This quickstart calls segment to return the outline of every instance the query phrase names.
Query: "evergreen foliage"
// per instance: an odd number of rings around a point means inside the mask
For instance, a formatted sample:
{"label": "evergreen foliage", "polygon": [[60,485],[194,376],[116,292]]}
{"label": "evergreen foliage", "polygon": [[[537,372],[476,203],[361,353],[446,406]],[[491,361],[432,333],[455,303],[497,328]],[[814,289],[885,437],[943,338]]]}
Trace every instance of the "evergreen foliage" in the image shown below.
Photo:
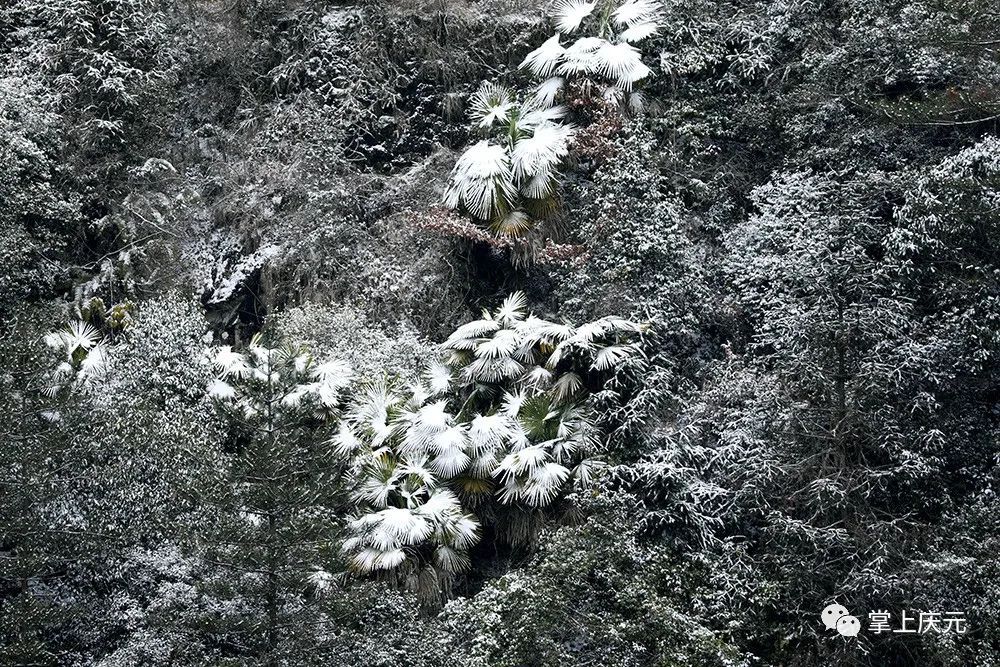
{"label": "evergreen foliage", "polygon": [[[1000,12],[987,0],[554,0],[384,0],[348,4],[317,0],[16,0],[0,4],[0,664],[113,667],[234,665],[535,666],[829,665],[962,667],[1000,662],[997,571],[1000,356]],[[964,612],[967,632],[871,633],[867,611],[893,612]],[[863,627],[857,639],[824,628],[818,613],[833,601],[855,613]]]}

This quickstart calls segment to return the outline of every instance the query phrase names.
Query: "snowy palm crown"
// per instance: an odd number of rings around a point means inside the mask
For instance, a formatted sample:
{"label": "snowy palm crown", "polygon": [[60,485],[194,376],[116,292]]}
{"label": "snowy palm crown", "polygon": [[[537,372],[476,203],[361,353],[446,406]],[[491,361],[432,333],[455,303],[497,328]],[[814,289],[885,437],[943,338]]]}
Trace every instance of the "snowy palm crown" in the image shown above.
{"label": "snowy palm crown", "polygon": [[[456,163],[444,200],[449,208],[463,210],[501,236],[520,237],[552,209],[560,165],[569,152],[575,128],[562,122],[567,110],[556,102],[569,80],[576,77],[600,83],[602,96],[608,103],[640,111],[644,105],[641,94],[633,88],[651,73],[635,44],[656,34],[662,28],[662,13],[658,2],[647,0],[628,0],[623,3],[569,1],[558,4],[554,18],[558,32],[526,56],[521,65],[542,80],[529,95],[521,100],[511,88],[486,81],[470,99],[470,115],[477,129],[491,135],[468,148]],[[565,46],[563,34],[584,34]]]}

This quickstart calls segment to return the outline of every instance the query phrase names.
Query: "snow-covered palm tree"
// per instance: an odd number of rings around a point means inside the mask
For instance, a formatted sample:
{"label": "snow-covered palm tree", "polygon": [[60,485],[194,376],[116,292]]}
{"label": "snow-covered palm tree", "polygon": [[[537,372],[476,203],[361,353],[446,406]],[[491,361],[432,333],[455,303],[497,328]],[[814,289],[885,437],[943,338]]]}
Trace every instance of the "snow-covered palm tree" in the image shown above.
{"label": "snow-covered palm tree", "polygon": [[104,339],[100,331],[87,322],[77,320],[72,322],[64,329],[47,334],[44,338],[45,344],[59,355],[60,359],[58,364],[48,375],[42,391],[47,396],[56,396],[60,391],[87,388],[102,378],[107,366],[107,356]]}
{"label": "snow-covered palm tree", "polygon": [[508,297],[498,309],[458,328],[442,346],[446,362],[431,365],[418,381],[403,389],[375,383],[359,394],[331,444],[350,461],[359,516],[350,526],[354,536],[343,545],[354,568],[363,573],[382,571],[405,574],[408,579],[444,583],[469,565],[468,550],[479,540],[480,508],[493,504],[490,515],[545,509],[567,491],[589,485],[601,436],[587,402],[589,386],[599,385],[603,377],[640,352],[635,340],[644,327],[621,318],[603,318],[578,327],[539,319],[527,313],[525,295],[518,293]]}
{"label": "snow-covered palm tree", "polygon": [[564,0],[556,6],[554,19],[557,32],[539,47],[528,54],[521,65],[542,80],[535,92],[535,98],[545,104],[552,104],[567,81],[575,77],[583,77],[600,83],[602,96],[608,101],[637,111],[643,109],[642,95],[634,88],[652,72],[642,59],[642,54],[636,45],[658,33],[663,27],[663,10],[659,0],[596,0],[592,3],[581,0]]}
{"label": "snow-covered palm tree", "polygon": [[499,498],[503,502],[519,501],[534,507],[546,506],[562,489],[566,481],[585,485],[596,462],[589,459],[600,439],[586,401],[588,393],[584,378],[594,379],[615,369],[640,351],[634,340],[643,329],[641,324],[610,316],[577,327],[564,323],[553,323],[526,313],[524,294],[517,293],[508,298],[499,309],[456,330],[443,346],[449,353],[449,362],[473,403],[486,397],[488,406],[496,403],[492,396],[501,396],[496,412],[505,430],[506,448],[490,451],[500,459],[492,474],[500,486]]}
{"label": "snow-covered palm tree", "polygon": [[[475,130],[487,136],[471,146],[457,160],[443,201],[450,208],[463,211],[498,235],[507,239],[523,237],[554,212],[561,169],[569,152],[575,129],[563,121],[567,110],[556,102],[568,81],[577,77],[596,82],[605,101],[637,111],[642,108],[642,95],[635,87],[651,73],[635,44],[655,35],[662,27],[662,11],[658,0],[594,0],[564,0],[557,7],[554,19],[558,32],[526,56],[521,65],[542,80],[530,94],[521,97],[509,87],[486,81],[470,99],[470,114]],[[563,35],[578,34],[576,40],[563,45]]]}
{"label": "snow-covered palm tree", "polygon": [[470,113],[475,127],[489,136],[468,148],[456,162],[445,197],[446,205],[454,209],[461,209],[502,237],[519,237],[552,210],[559,177],[559,167],[568,153],[574,130],[570,125],[559,122],[566,113],[563,107],[541,104],[537,99],[517,100],[512,90],[487,81],[472,98]]}
{"label": "snow-covered palm tree", "polygon": [[354,535],[342,545],[352,565],[358,572],[401,571],[419,581],[421,570],[434,569],[433,580],[438,581],[466,569],[469,563],[468,549],[477,542],[479,524],[475,517],[462,509],[459,499],[446,484],[469,466],[467,426],[457,423],[454,416],[447,411],[447,401],[439,398],[448,387],[441,380],[442,368],[429,370],[426,384],[414,385],[405,392],[396,392],[382,383],[373,384],[361,392],[348,413],[332,443],[337,451],[350,459],[359,517],[349,525]]}

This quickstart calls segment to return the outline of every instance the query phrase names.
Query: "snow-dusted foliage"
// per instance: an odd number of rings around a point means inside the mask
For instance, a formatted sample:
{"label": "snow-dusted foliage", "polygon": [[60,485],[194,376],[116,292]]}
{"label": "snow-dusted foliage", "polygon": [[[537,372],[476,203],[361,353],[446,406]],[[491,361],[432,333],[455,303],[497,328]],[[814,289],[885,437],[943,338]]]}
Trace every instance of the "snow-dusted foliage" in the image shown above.
{"label": "snow-dusted foliage", "polygon": [[[555,101],[566,96],[563,91],[568,82],[598,83],[600,95],[606,102],[641,112],[644,100],[635,86],[652,73],[634,44],[656,34],[662,27],[662,9],[656,0],[627,0],[623,3],[565,0],[556,6],[555,24],[559,32],[527,55],[521,65],[542,80],[531,93],[521,94],[504,85],[485,81],[469,101],[469,112],[475,129],[488,136],[465,150],[456,163],[443,201],[449,208],[463,210],[501,237],[521,237],[554,212],[560,169],[569,152],[576,128],[565,120],[567,109]],[[567,46],[561,45],[562,33],[583,35]]]}
{"label": "snow-dusted foliage", "polygon": [[[16,0],[0,8],[0,665],[404,667],[666,667],[990,665],[1000,664],[1000,253],[1000,19],[995,0],[590,0],[435,2]],[[856,638],[826,628],[817,612],[833,601],[851,610],[863,626]],[[875,633],[865,612],[888,609],[896,632]],[[943,627],[946,613],[964,615],[964,631]]]}
{"label": "snow-dusted foliage", "polygon": [[57,354],[59,361],[44,379],[46,385],[42,391],[47,395],[53,397],[63,390],[93,387],[103,376],[107,363],[106,344],[101,333],[88,322],[76,320],[69,323],[66,328],[47,334],[44,338],[45,344]]}
{"label": "snow-dusted foliage", "polygon": [[[679,565],[667,544],[648,540],[635,520],[643,513],[633,497],[624,493],[601,493],[584,499],[587,519],[579,525],[567,526],[544,535],[543,546],[528,567],[515,569],[492,581],[475,595],[451,600],[441,616],[449,629],[450,646],[464,657],[466,666],[499,665],[510,667],[532,663],[543,650],[546,665],[595,664],[620,667],[655,664],[659,656],[670,655],[670,664],[721,667],[748,667],[752,660],[707,623],[700,623],[682,612],[688,569]],[[559,640],[572,627],[575,641]]]}
{"label": "snow-dusted foliage", "polygon": [[278,409],[314,411],[318,416],[336,414],[344,399],[344,390],[351,382],[353,370],[345,363],[335,359],[317,363],[304,347],[286,343],[273,347],[267,346],[258,335],[253,339],[245,352],[236,352],[228,345],[208,353],[219,376],[208,385],[208,394],[219,402],[232,408],[246,420],[270,419]]}
{"label": "snow-dusted foliage", "polygon": [[[635,87],[651,74],[651,69],[643,62],[642,53],[636,45],[657,34],[665,27],[663,5],[657,0],[626,0],[622,3],[611,0],[596,0],[592,3],[581,0],[561,0],[555,7],[554,21],[557,32],[539,47],[527,55],[521,65],[541,80],[535,91],[535,99],[549,104],[569,81],[584,79],[600,85],[600,94],[609,103],[626,106],[635,112],[644,108],[643,96]],[[568,40],[563,44],[564,34]]]}
{"label": "snow-dusted foliage", "polygon": [[407,380],[416,378],[434,346],[413,327],[408,325],[385,327],[366,317],[363,312],[349,306],[330,307],[312,303],[306,303],[301,306],[287,310],[273,319],[275,330],[283,339],[302,342],[316,358],[337,358],[350,365],[358,382],[382,378],[389,368],[392,374]]}
{"label": "snow-dusted foliage", "polygon": [[451,181],[445,195],[445,204],[454,209],[462,209],[502,237],[520,237],[553,211],[561,164],[568,153],[574,130],[570,124],[561,122],[567,109],[534,98],[518,99],[511,88],[486,81],[472,98],[470,113],[475,126],[490,136],[467,149],[459,158],[451,174]]}
{"label": "snow-dusted foliage", "polygon": [[611,316],[578,326],[549,322],[527,313],[524,294],[511,295],[498,309],[458,328],[442,346],[447,360],[428,367],[420,380],[404,388],[380,383],[366,386],[348,412],[332,445],[351,461],[358,504],[367,510],[350,525],[354,536],[343,545],[357,571],[404,569],[416,587],[422,567],[432,566],[436,578],[448,577],[469,567],[468,549],[478,541],[481,520],[476,513],[486,503],[544,509],[565,492],[590,485],[602,437],[586,400],[594,383],[639,351],[636,342],[642,325]]}

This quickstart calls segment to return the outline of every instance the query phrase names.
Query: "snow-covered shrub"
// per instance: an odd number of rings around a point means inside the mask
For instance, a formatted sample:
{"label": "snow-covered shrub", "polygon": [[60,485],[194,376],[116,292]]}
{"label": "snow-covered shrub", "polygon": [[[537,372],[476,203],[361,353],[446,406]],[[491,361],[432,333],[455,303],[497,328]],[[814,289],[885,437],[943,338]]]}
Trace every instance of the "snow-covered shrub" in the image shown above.
{"label": "snow-covered shrub", "polygon": [[161,540],[166,534],[177,535],[177,517],[191,512],[190,492],[218,463],[217,440],[222,436],[219,422],[205,398],[205,386],[210,378],[210,369],[198,362],[204,345],[205,322],[196,302],[186,295],[171,292],[143,301],[129,334],[106,346],[108,366],[99,383],[86,392],[80,405],[65,407],[65,422],[84,420],[75,441],[102,453],[101,462],[86,473],[94,484],[82,501],[88,521],[104,520],[121,530],[141,532],[144,540]]}
{"label": "snow-covered shrub", "polygon": [[[17,75],[17,68],[5,68],[0,60],[0,201],[0,267],[0,308],[5,310],[25,298],[49,293],[56,284],[65,279],[63,266],[59,260],[66,247],[66,233],[79,216],[79,198],[56,175],[57,158],[66,142],[59,129],[61,120],[57,112],[59,97],[40,77]],[[41,264],[37,258],[43,253],[51,260]]]}
{"label": "snow-covered shrub", "polygon": [[316,357],[342,359],[354,369],[356,378],[362,381],[383,378],[388,370],[395,376],[408,381],[416,378],[432,351],[432,345],[405,323],[393,328],[381,327],[378,322],[366,317],[363,312],[348,305],[324,305],[307,302],[301,305],[276,314],[270,321],[281,338],[302,342]]}
{"label": "snow-covered shrub", "polygon": [[671,550],[661,543],[649,542],[636,526],[645,509],[628,494],[603,492],[579,498],[588,518],[580,525],[562,528],[542,536],[538,550],[525,565],[488,582],[476,595],[450,601],[439,618],[448,629],[448,645],[460,667],[518,667],[528,664],[540,667],[593,664],[605,667],[676,667],[694,665],[701,667],[746,667],[753,662],[715,625],[718,619],[689,612],[689,598],[704,596],[701,568],[680,565]]}
{"label": "snow-covered shrub", "polygon": [[[109,320],[104,321],[102,342],[93,324],[78,322],[48,337],[64,356],[71,347],[76,357],[93,355],[98,345],[107,359],[105,371],[68,396],[43,397],[35,410],[41,410],[49,443],[36,452],[43,464],[33,468],[34,507],[18,516],[26,527],[37,520],[48,557],[60,563],[54,570],[42,560],[35,571],[46,584],[37,592],[62,604],[61,619],[70,608],[77,621],[49,632],[66,632],[75,646],[143,645],[154,655],[160,648],[146,639],[150,581],[160,583],[171,576],[156,570],[152,563],[134,561],[133,547],[159,549],[166,543],[175,544],[181,528],[190,529],[191,493],[218,461],[212,450],[221,435],[204,399],[205,368],[198,364],[205,324],[196,302],[174,292],[144,300],[128,334],[110,343]],[[42,622],[18,612],[13,626],[6,614],[2,626],[30,628]],[[25,558],[30,543],[17,538]],[[9,460],[24,459],[15,447]],[[39,491],[43,483],[59,494]],[[96,657],[81,661],[94,664]]]}

